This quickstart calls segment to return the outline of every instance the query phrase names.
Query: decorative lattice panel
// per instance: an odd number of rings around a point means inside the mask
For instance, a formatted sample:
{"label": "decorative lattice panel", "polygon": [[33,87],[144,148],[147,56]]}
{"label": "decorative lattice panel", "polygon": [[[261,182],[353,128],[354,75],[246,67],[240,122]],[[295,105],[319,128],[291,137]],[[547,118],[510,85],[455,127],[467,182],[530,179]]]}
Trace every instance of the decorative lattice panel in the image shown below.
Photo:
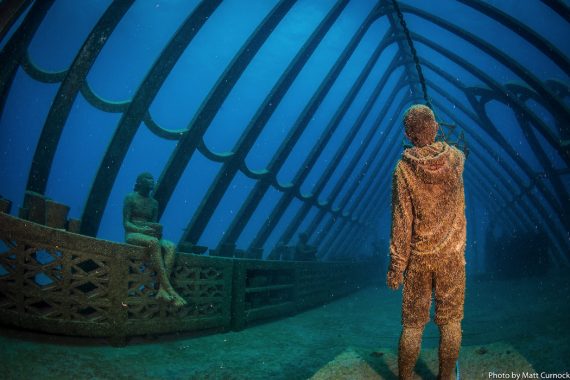
{"label": "decorative lattice panel", "polygon": [[223,315],[225,302],[224,297],[232,292],[227,285],[232,280],[225,277],[232,273],[224,272],[222,268],[217,268],[213,266],[203,267],[193,266],[189,263],[182,263],[175,267],[174,276],[174,285],[181,295],[190,301],[193,306],[189,308],[189,315],[196,317],[210,317],[216,315]]}
{"label": "decorative lattice panel", "polygon": [[180,308],[157,301],[155,297],[158,289],[156,274],[143,248],[100,240],[51,228],[0,213],[0,321],[6,323],[43,331],[74,335],[105,336],[123,336],[229,326],[233,261],[229,260],[198,257],[193,255],[182,255],[178,257],[171,277],[173,285],[184,298],[189,301],[187,306]]}
{"label": "decorative lattice panel", "polygon": [[158,290],[158,285],[156,279],[156,274],[152,269],[148,261],[142,261],[138,258],[130,258],[127,260],[128,266],[128,273],[127,278],[128,284],[127,295],[127,299],[124,303],[127,310],[129,320],[134,320],[138,319],[147,320],[160,316],[160,308],[161,304],[155,300],[155,296]]}
{"label": "decorative lattice panel", "polygon": [[0,308],[3,310],[17,311],[17,306],[19,299],[18,288],[16,278],[16,263],[19,247],[17,247],[15,242],[6,240],[0,241]]}
{"label": "decorative lattice panel", "polygon": [[22,240],[4,240],[0,257],[0,264],[2,268],[0,279],[0,308],[20,312],[46,319],[91,322],[109,322],[109,310],[111,303],[108,295],[110,275],[109,268],[109,259],[92,253],[81,253],[59,248],[48,247],[39,243]]}
{"label": "decorative lattice panel", "polygon": [[0,322],[39,331],[69,335],[111,337],[116,344],[123,344],[126,336],[201,330],[216,328],[242,328],[247,322],[286,315],[301,309],[325,302],[356,289],[369,278],[371,264],[270,262],[257,260],[242,260],[179,254],[171,276],[172,285],[189,304],[180,308],[157,301],[155,297],[158,289],[156,275],[143,248],[100,240],[51,228],[0,213]]}
{"label": "decorative lattice panel", "polygon": [[172,273],[172,283],[179,294],[188,301],[188,305],[181,308],[176,308],[157,301],[155,297],[158,290],[158,285],[155,271],[151,268],[149,263],[143,259],[131,257],[128,261],[128,296],[125,302],[128,312],[128,321],[147,320],[154,317],[169,318],[196,318],[223,317],[226,310],[227,299],[231,294],[231,290],[228,285],[231,280],[231,271],[226,271],[223,267],[209,266],[199,266],[186,258],[179,257]]}

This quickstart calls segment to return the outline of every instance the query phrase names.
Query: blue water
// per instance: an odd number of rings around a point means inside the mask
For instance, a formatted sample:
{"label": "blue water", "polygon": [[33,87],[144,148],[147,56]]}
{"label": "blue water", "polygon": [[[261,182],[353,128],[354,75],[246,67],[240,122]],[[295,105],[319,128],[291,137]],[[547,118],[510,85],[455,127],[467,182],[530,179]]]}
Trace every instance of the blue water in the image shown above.
{"label": "blue water", "polygon": [[[248,37],[276,5],[277,1],[227,1],[222,2],[185,50],[163,82],[148,111],[160,128],[185,132],[202,103]],[[243,73],[202,137],[206,148],[223,155],[235,150],[243,132],[284,70],[319,23],[332,8],[334,1],[298,1],[273,31]],[[87,76],[86,85],[102,99],[119,103],[132,101],[152,64],[186,17],[197,7],[197,1],[135,1],[109,38]],[[511,172],[528,185],[534,174],[547,171],[533,151],[509,104],[491,99],[484,108],[498,133],[513,148],[516,158],[479,126],[465,92],[424,64],[423,69],[439,120],[463,126],[474,161],[481,155],[506,164],[497,171],[517,188],[522,184],[512,180]],[[58,145],[44,195],[71,206],[69,217],[80,218],[102,157],[122,114],[97,110],[80,95],[75,100]],[[374,1],[350,1],[291,84],[271,116],[245,158],[245,164],[253,171],[265,171],[272,157],[334,63],[374,6]],[[13,201],[13,215],[22,204],[28,173],[41,129],[59,84],[37,82],[20,68],[10,89],[0,123],[2,196]],[[47,73],[61,72],[69,68],[84,40],[111,2],[58,0],[50,9],[27,49],[31,63]],[[431,13],[481,39],[492,49],[499,50],[541,81],[556,80],[568,86],[568,77],[562,68],[513,31],[472,8],[457,2],[408,2],[412,6]],[[379,17],[370,26],[276,176],[281,186],[290,184],[320,137],[380,40],[391,28],[387,17]],[[122,242],[121,207],[124,195],[131,190],[137,173],[148,170],[158,179],[176,145],[176,141],[159,138],[141,123],[123,161],[107,202],[97,237]],[[387,146],[369,163],[370,152],[381,138],[396,145],[404,138],[400,126],[387,131],[391,119],[399,119],[403,110],[396,107],[410,90],[409,85],[396,89],[395,97],[388,98],[404,68],[399,66],[391,75],[347,151],[316,198],[323,204],[331,199],[331,192],[370,129],[377,129],[356,168],[389,159],[381,177],[389,176],[401,148],[387,156]],[[178,241],[222,165],[195,152],[185,170],[161,218],[168,239]],[[478,221],[468,226],[469,243],[467,252],[473,272],[483,270],[484,238],[492,208],[503,204],[505,190],[494,174],[473,172],[468,163],[465,177],[469,219]],[[457,35],[414,13],[404,12],[410,30],[458,54],[499,85],[524,81],[497,59]],[[381,54],[331,138],[299,187],[300,194],[312,195],[321,176],[354,124],[378,81],[400,47],[393,41]],[[567,57],[570,47],[566,40],[569,25],[547,5],[532,2],[522,6],[513,0],[489,3],[520,21]],[[196,244],[215,248],[257,181],[239,171]],[[551,237],[568,235],[553,204],[543,195],[548,192],[558,204],[568,204],[569,174],[559,174],[565,193],[556,190],[549,179],[541,180],[545,190],[538,192],[522,206],[533,212],[534,202],[545,208],[538,221],[552,220]],[[464,86],[485,86],[480,76],[418,40],[414,43],[420,59],[432,63]],[[273,187],[265,195],[237,242],[238,248],[246,249],[283,194]],[[373,214],[371,238],[355,243],[355,251],[366,252],[373,239],[388,237],[389,215],[386,208]],[[552,170],[564,170],[568,164],[536,128],[534,134]],[[294,200],[263,247],[266,253],[271,250],[303,202]],[[541,104],[532,99],[526,104],[556,138],[563,138],[554,116]],[[358,174],[355,169],[332,202],[335,209]],[[485,181],[488,198],[471,190],[472,181]],[[313,206],[298,231],[304,230],[318,211]],[[349,199],[344,210],[349,210],[360,189]],[[328,219],[312,235],[315,242]],[[388,191],[378,201],[389,202]],[[387,114],[378,114],[388,102]],[[378,186],[388,186],[386,181],[376,180]],[[559,251],[556,258],[569,263]],[[407,68],[415,75],[413,64]],[[451,98],[443,97],[442,88]],[[568,105],[568,96],[561,103]]]}
{"label": "blue water", "polygon": [[[248,37],[276,5],[276,1],[226,1],[222,2],[181,55],[151,104],[148,112],[162,129],[185,131],[200,106]],[[135,1],[105,44],[87,76],[86,85],[101,98],[114,102],[129,102],[141,88],[145,75],[182,22],[197,7],[198,1]],[[242,74],[203,136],[205,147],[219,155],[234,151],[242,133],[277,80],[313,31],[334,5],[333,1],[297,1],[275,29]],[[80,218],[103,154],[121,118],[121,113],[101,112],[79,95],[75,99],[56,152],[44,195],[71,206],[69,217]],[[327,73],[374,6],[374,1],[350,1],[291,84],[265,125],[244,161],[252,171],[263,171]],[[2,196],[13,201],[14,215],[22,204],[28,173],[40,132],[59,84],[43,83],[31,78],[20,67],[10,90],[0,122]],[[464,111],[473,112],[464,92],[424,65],[425,78],[450,94],[452,99],[445,98],[437,89],[428,87],[439,120],[464,126],[474,161],[480,155],[491,156],[478,142],[485,141],[499,160],[528,184],[530,171],[538,173],[546,171],[536,156],[509,106],[494,99],[486,104],[486,111],[499,133],[528,167],[522,167]],[[53,4],[27,49],[30,61],[45,72],[62,72],[70,66],[82,44],[110,2],[58,0]],[[509,56],[540,80],[557,80],[568,85],[568,77],[559,66],[511,30],[466,5],[454,2],[409,2],[413,6],[441,17]],[[391,28],[386,16],[373,21],[276,176],[281,186],[291,183],[381,39]],[[97,237],[122,242],[121,209],[123,196],[131,190],[137,173],[148,170],[158,179],[176,145],[176,141],[159,138],[141,123],[123,162],[108,199]],[[387,157],[384,147],[372,162],[366,162],[380,138],[396,144],[404,138],[398,125],[385,135],[390,119],[400,118],[403,110],[396,107],[410,90],[409,85],[396,90],[396,97],[388,98],[404,68],[400,67],[393,71],[353,142],[317,197],[324,204],[371,127],[377,130],[356,168],[387,159],[394,163],[401,149]],[[168,239],[178,241],[221,166],[196,151],[182,176],[161,218]],[[317,182],[362,111],[378,81],[399,49],[393,41],[382,53],[337,128],[299,189],[301,194],[313,194]],[[458,54],[500,84],[523,82],[512,70],[455,34],[413,13],[404,15],[410,30]],[[490,2],[496,8],[514,16],[567,56],[570,48],[564,36],[570,30],[567,23],[542,3]],[[474,271],[482,270],[484,235],[490,215],[489,203],[505,203],[494,191],[498,181],[490,176],[487,182],[488,200],[472,192],[469,183],[482,176],[466,167],[466,188],[468,211],[477,222],[468,226],[469,243],[467,253],[481,262],[470,261]],[[214,249],[257,181],[241,172],[237,174],[197,243]],[[436,65],[465,86],[484,86],[477,75],[417,40],[415,44],[419,57]],[[246,249],[282,195],[274,188],[268,191],[237,242],[238,248]],[[375,236],[356,244],[355,251],[367,252],[371,240],[386,237],[390,220],[385,208],[371,219]],[[294,200],[264,246],[266,253],[272,248],[303,202]],[[527,105],[555,136],[561,134],[552,114],[536,101],[528,100]],[[567,168],[566,163],[540,133],[534,133],[554,170]],[[532,202],[541,202],[557,228],[556,211],[540,192],[523,207],[533,208]],[[357,176],[355,169],[332,202],[335,209]],[[543,185],[559,202],[566,202],[547,179]],[[309,226],[318,209],[313,206],[298,232]],[[568,196],[570,178],[566,172],[560,176]],[[327,221],[326,217],[312,237],[316,240]],[[388,164],[381,176],[389,176],[393,164]],[[386,115],[378,115],[387,102],[390,106]],[[349,210],[357,192],[343,210]],[[379,200],[389,202],[388,191]],[[377,186],[388,186],[379,179]],[[558,235],[568,234],[562,227]],[[510,177],[501,167],[500,174]]]}

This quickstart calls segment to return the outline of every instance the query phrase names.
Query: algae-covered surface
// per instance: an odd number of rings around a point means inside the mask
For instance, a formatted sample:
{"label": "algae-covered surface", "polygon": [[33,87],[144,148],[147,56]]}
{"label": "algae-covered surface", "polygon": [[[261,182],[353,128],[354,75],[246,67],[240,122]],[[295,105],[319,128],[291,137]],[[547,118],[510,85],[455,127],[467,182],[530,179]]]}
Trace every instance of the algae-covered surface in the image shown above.
{"label": "algae-covered surface", "polygon": [[[3,379],[305,379],[397,379],[397,346],[400,329],[400,312],[401,292],[392,292],[382,286],[368,288],[332,303],[294,316],[253,326],[240,332],[232,332],[195,337],[184,335],[131,340],[127,347],[114,348],[101,341],[57,337],[4,329],[0,337],[0,374]],[[511,280],[474,280],[467,283],[463,346],[459,355],[462,379],[489,379],[489,373],[570,373],[570,278],[552,275],[542,278]],[[416,366],[417,379],[435,379],[437,372],[437,347],[439,336],[437,328],[431,321],[425,329],[421,355]]]}

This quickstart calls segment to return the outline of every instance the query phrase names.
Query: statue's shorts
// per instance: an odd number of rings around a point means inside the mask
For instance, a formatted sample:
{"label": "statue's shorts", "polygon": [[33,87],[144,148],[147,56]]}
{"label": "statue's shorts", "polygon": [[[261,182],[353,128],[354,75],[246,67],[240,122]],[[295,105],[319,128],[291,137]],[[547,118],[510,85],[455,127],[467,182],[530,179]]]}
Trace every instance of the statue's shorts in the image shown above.
{"label": "statue's shorts", "polygon": [[431,320],[429,315],[433,290],[435,294],[435,315],[434,322],[438,325],[444,325],[451,322],[461,321],[463,317],[465,292],[465,263],[464,256],[462,255],[441,260],[430,257],[411,257],[404,279],[402,311],[402,325],[408,327],[423,327]]}

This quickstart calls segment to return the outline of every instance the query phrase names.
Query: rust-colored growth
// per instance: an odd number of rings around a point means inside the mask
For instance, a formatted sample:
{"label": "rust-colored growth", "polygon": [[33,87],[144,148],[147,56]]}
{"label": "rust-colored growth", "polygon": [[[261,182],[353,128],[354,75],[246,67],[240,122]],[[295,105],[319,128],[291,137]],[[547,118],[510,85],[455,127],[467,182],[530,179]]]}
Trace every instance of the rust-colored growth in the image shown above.
{"label": "rust-colored growth", "polygon": [[392,191],[392,223],[390,249],[391,257],[390,272],[394,275],[402,275],[406,269],[415,268],[422,270],[435,270],[437,265],[447,258],[456,257],[460,264],[465,264],[464,255],[466,236],[465,201],[462,175],[464,163],[464,156],[462,152],[444,142],[437,142],[421,148],[416,147],[405,150],[402,158],[397,164],[393,174]]}
{"label": "rust-colored growth", "polygon": [[431,144],[434,140],[437,133],[437,124],[433,112],[429,107],[422,105],[414,105],[407,110],[404,116],[404,124],[406,136],[410,139],[414,146],[421,147]]}
{"label": "rust-colored growth", "polygon": [[405,379],[410,377],[419,352],[423,327],[428,323],[432,292],[435,291],[435,323],[441,328],[440,350],[440,374],[442,379],[448,379],[457,357],[461,340],[461,322],[463,315],[465,288],[465,263],[466,227],[463,173],[465,157],[462,152],[444,142],[434,142],[437,126],[431,110],[427,106],[415,105],[408,110],[404,118],[406,133],[415,146],[405,150],[393,173],[392,194],[392,223],[390,249],[391,260],[387,278],[387,285],[395,289],[403,282],[404,286],[402,310],[402,336],[400,340],[400,378]]}

